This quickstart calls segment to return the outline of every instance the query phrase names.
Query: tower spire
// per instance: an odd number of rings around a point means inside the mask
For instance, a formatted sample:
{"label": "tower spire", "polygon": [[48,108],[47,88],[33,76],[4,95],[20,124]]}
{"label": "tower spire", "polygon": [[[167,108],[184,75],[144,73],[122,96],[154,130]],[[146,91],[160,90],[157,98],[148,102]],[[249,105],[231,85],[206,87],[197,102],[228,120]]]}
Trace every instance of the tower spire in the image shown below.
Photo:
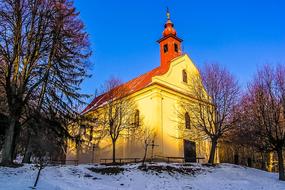
{"label": "tower spire", "polygon": [[178,38],[177,35],[175,28],[174,30],[174,25],[170,19],[170,14],[168,6],[166,12],[167,19],[166,24],[165,22],[164,29],[162,35],[163,35],[161,39],[157,40],[160,45],[161,65],[161,67],[166,68],[168,68],[171,61],[173,59],[181,55],[182,54],[181,49],[181,45],[182,39]]}
{"label": "tower spire", "polygon": [[163,36],[166,36],[170,34],[175,35],[176,35],[176,32],[174,28],[174,25],[170,19],[170,12],[168,6],[166,12],[167,20],[164,26],[165,28],[165,30],[163,32]]}
{"label": "tower spire", "polygon": [[167,20],[170,20],[170,14],[168,6],[167,9],[167,13],[166,11]]}

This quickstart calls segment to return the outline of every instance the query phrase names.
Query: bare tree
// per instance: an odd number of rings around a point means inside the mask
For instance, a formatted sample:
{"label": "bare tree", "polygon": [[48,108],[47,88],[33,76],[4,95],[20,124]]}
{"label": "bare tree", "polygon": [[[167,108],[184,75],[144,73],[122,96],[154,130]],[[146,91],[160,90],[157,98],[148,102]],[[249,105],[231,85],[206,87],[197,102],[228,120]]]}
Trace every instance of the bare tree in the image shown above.
{"label": "bare tree", "polygon": [[1,85],[1,83],[3,84],[5,80],[5,72],[4,74],[5,70],[4,65],[1,61],[1,58],[0,61],[0,113],[5,114],[3,115],[7,115],[7,102],[5,94],[5,90],[3,85]]}
{"label": "bare tree", "polygon": [[143,152],[144,152],[142,160],[142,167],[145,167],[145,163],[147,158],[147,154],[150,146],[154,145],[154,141],[156,136],[156,132],[155,128],[152,128],[144,124],[141,124],[139,128],[137,128],[135,134],[132,135],[135,136],[137,141],[142,142],[143,146]]}
{"label": "bare tree", "polygon": [[256,132],[257,128],[251,127],[252,125],[251,121],[254,121],[255,115],[254,117],[254,112],[252,112],[251,103],[250,103],[252,98],[250,94],[246,93],[242,95],[238,108],[239,109],[235,113],[239,119],[240,120],[236,123],[236,127],[228,133],[223,142],[230,144],[231,147],[236,146],[237,146],[236,153],[238,154],[239,150],[242,148],[248,151],[248,155],[254,155],[254,153],[257,153],[261,158],[261,168],[265,170],[266,170],[266,155],[273,151],[269,143],[262,138],[261,137],[256,135],[257,131]]}
{"label": "bare tree", "polygon": [[263,149],[276,151],[278,156],[279,176],[279,180],[285,180],[284,169],[284,165],[283,152],[285,144],[285,83],[285,66],[279,66],[275,68],[268,66],[266,66],[258,72],[254,80],[250,83],[248,91],[244,98],[244,106],[243,110],[245,117],[246,126],[244,126],[247,136],[250,136],[250,141],[257,147],[262,147]]}
{"label": "bare tree", "polygon": [[130,134],[129,131],[134,131],[140,126],[139,117],[134,117],[139,113],[136,107],[135,102],[127,95],[130,93],[130,89],[126,86],[122,84],[120,80],[112,78],[105,82],[104,89],[105,93],[97,98],[102,104],[97,108],[98,112],[98,119],[99,125],[102,125],[105,132],[111,138],[112,142],[112,153],[113,163],[117,162],[116,161],[116,142],[119,137],[125,137]]}
{"label": "bare tree", "polygon": [[6,132],[2,161],[3,164],[11,164],[15,140],[14,138],[16,122],[21,123],[28,118],[23,118],[25,110],[28,105],[36,105],[40,108],[36,112],[44,113],[52,104],[55,114],[72,118],[71,115],[75,115],[74,104],[81,103],[83,95],[79,93],[79,85],[86,76],[86,61],[90,54],[87,35],[84,31],[84,25],[78,18],[78,14],[75,10],[71,1],[67,0],[4,0],[0,2],[0,58],[4,71],[4,80],[0,80],[0,84],[5,90],[5,97],[7,102],[9,126]]}
{"label": "bare tree", "polygon": [[[1,150],[4,142],[5,132],[8,124],[7,115],[7,108],[6,104],[7,102],[5,98],[5,89],[0,84],[0,152]],[[3,82],[5,80],[4,75],[4,70],[3,66],[5,66],[1,63],[1,59],[0,61],[0,82]]]}
{"label": "bare tree", "polygon": [[217,64],[212,64],[206,65],[204,69],[200,71],[200,74],[190,76],[187,82],[189,86],[189,94],[193,102],[185,101],[182,102],[182,107],[184,111],[181,115],[185,120],[185,125],[191,125],[196,131],[196,135],[194,138],[211,139],[211,149],[208,162],[213,164],[216,152],[216,148],[219,141],[224,135],[234,127],[234,124],[237,120],[234,115],[235,109],[239,95],[239,88],[238,83],[234,77],[228,71]]}
{"label": "bare tree", "polygon": [[[156,136],[156,133],[152,130],[148,128],[149,129],[145,129],[145,135],[143,136],[144,142],[144,156],[142,162],[142,166],[145,166],[145,163],[147,156],[148,149],[149,147],[154,145],[154,141]],[[152,156],[153,158],[153,155]]]}

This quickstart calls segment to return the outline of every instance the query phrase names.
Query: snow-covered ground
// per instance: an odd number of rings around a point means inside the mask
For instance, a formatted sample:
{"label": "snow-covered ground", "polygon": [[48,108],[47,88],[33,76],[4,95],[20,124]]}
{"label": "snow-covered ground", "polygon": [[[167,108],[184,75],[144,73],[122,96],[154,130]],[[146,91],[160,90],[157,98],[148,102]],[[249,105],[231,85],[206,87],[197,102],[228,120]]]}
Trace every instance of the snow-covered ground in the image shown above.
{"label": "snow-covered ground", "polygon": [[[209,167],[198,165],[186,166],[182,166],[178,164],[165,164],[162,163],[154,165],[159,169],[144,171],[138,169],[139,164],[120,166],[124,171],[116,175],[110,175],[98,173],[99,169],[107,166],[97,165],[61,166],[49,166],[43,169],[38,184],[37,189],[42,190],[116,190],[118,189],[123,190],[127,189],[142,190],[159,190],[164,189],[173,190],[221,190],[225,189],[232,190],[285,190],[285,182],[278,181],[278,175],[274,173],[269,173],[255,169],[227,164],[221,164],[215,167]],[[0,167],[0,190],[21,190],[30,189],[34,182],[38,170],[32,165],[27,165],[17,168],[8,168]],[[171,171],[165,171],[170,168]],[[92,168],[91,170],[87,168]]]}

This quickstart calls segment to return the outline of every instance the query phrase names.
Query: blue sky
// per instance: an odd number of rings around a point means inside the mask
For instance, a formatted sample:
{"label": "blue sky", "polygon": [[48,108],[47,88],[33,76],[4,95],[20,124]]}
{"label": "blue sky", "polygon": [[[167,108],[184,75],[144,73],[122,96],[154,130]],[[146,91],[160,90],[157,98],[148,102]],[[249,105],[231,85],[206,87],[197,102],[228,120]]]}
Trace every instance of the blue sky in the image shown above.
{"label": "blue sky", "polygon": [[146,0],[142,1],[124,0],[75,0],[75,6],[80,13],[80,17],[86,25],[86,29],[90,36],[93,54],[90,60],[93,66],[90,72],[93,76],[85,81],[82,86],[83,93],[94,94],[101,84],[111,76],[117,76],[125,82],[160,65],[159,47],[156,41],[161,37],[166,17],[166,7],[168,6],[179,37],[183,39],[183,51],[189,55],[197,66],[201,67],[205,62],[217,62],[230,70],[239,80],[242,86],[245,86],[255,73],[256,69],[264,64],[285,64],[285,0],[279,0],[175,0]]}

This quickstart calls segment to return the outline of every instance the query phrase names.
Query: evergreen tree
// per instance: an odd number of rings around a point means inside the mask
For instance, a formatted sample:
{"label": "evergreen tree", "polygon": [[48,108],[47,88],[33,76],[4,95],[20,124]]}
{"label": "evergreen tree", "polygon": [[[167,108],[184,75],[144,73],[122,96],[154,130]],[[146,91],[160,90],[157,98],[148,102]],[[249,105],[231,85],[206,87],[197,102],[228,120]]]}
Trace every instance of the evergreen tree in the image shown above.
{"label": "evergreen tree", "polygon": [[11,164],[13,155],[15,130],[16,123],[23,123],[31,117],[27,112],[29,107],[36,106],[35,113],[43,114],[51,108],[57,117],[68,119],[74,117],[77,113],[75,107],[80,104],[85,96],[79,92],[79,87],[84,78],[87,77],[88,58],[90,54],[88,39],[88,35],[84,30],[84,26],[78,15],[71,1],[67,0],[4,0],[0,2],[0,58],[4,75],[4,81],[0,83],[5,92],[5,97],[7,101],[8,115],[9,125],[5,135],[5,142],[3,148],[2,164]]}

